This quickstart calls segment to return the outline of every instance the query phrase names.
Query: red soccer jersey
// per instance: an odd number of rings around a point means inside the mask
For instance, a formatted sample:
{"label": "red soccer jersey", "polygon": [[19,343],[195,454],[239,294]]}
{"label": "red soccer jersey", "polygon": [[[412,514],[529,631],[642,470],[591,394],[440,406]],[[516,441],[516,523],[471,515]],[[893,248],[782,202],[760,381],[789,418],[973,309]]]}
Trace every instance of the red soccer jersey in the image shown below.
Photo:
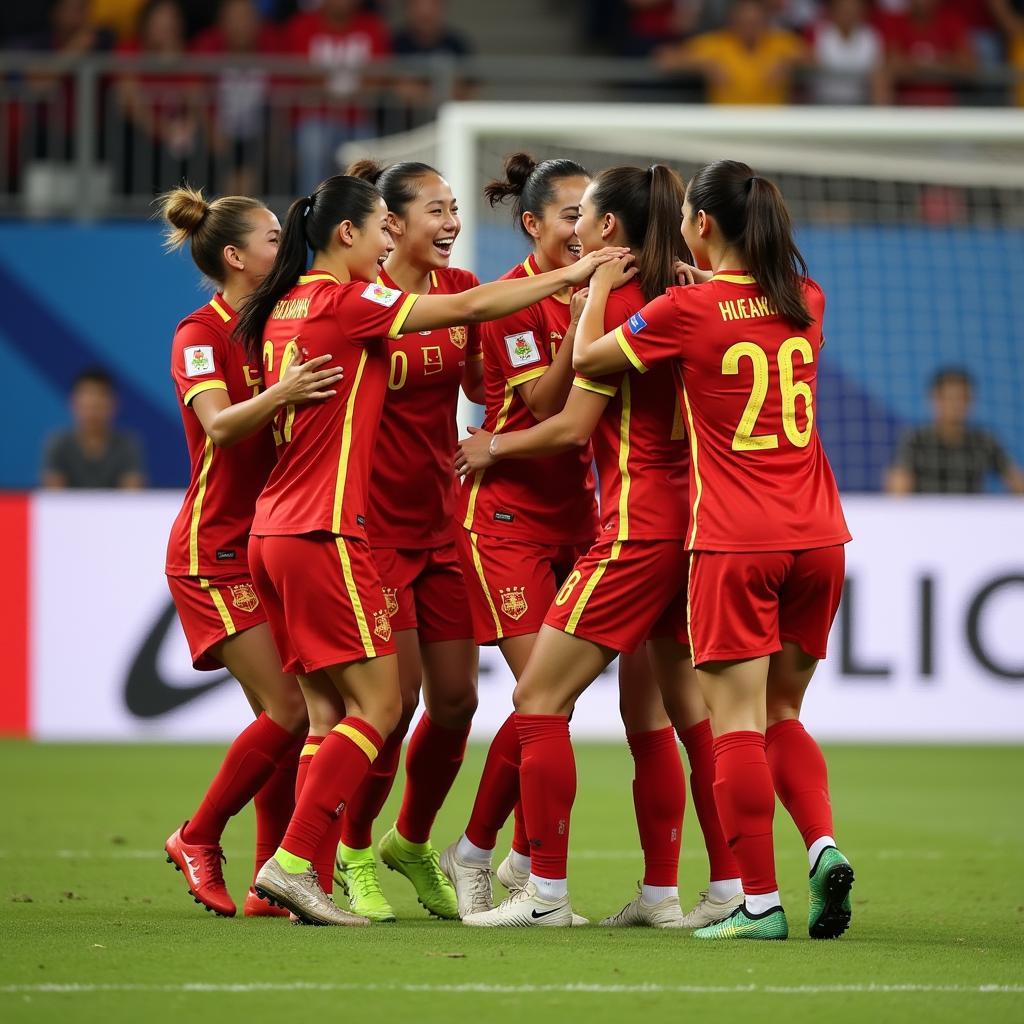
{"label": "red soccer jersey", "polygon": [[[539,544],[585,544],[593,541],[597,528],[591,446],[587,445],[582,451],[529,460],[505,460],[464,480],[460,496],[460,520],[465,528],[484,535],[522,538]],[[486,400],[484,428],[494,433],[528,428],[537,422],[516,389],[546,373],[571,322],[569,304],[553,296],[509,316],[483,325],[481,333]],[[532,255],[503,276],[502,280],[534,275],[540,272]]]}
{"label": "red soccer jersey", "polygon": [[[592,440],[600,485],[602,538],[614,531],[615,540],[679,540],[687,538],[689,462],[687,440],[671,366],[660,366],[645,374],[626,372],[597,379],[577,378],[574,386],[612,397],[595,428]],[[640,283],[633,279],[610,294],[604,316],[605,330],[609,332],[642,308],[646,302]]]}
{"label": "red soccer jersey", "polygon": [[[425,549],[451,543],[457,492],[452,457],[458,442],[455,414],[466,360],[480,357],[479,326],[469,325],[403,335],[389,347],[390,368],[370,482],[368,532],[372,546]],[[474,274],[454,267],[432,272],[430,294],[456,294],[480,284]],[[387,288],[398,288],[383,270],[379,279]]]}
{"label": "red soccer jersey", "polygon": [[168,543],[165,572],[170,575],[213,576],[247,574],[247,542],[255,505],[275,462],[274,444],[269,428],[229,448],[216,448],[191,407],[192,400],[202,392],[214,389],[225,390],[232,405],[257,395],[262,383],[261,367],[249,363],[243,346],[232,337],[235,313],[219,293],[206,305],[192,313],[179,324],[172,344],[171,373],[181,404],[181,411],[191,465],[191,476],[184,502],[173,524]]}
{"label": "red soccer jersey", "polygon": [[282,410],[274,424],[279,459],[256,505],[252,533],[259,536],[304,534],[321,531],[366,539],[367,494],[372,456],[387,384],[388,354],[384,339],[397,337],[417,297],[373,283],[354,281],[343,284],[327,272],[311,270],[277,304],[264,328],[264,370],[267,386],[275,383],[300,351],[308,358],[330,353],[332,363],[345,371],[334,398]]}
{"label": "red soccer jersey", "polygon": [[681,363],[684,402],[691,445],[691,529],[688,546],[695,550],[728,551],[800,550],[845,543],[850,539],[833,475],[814,425],[814,403],[825,299],[820,287],[808,278],[804,284],[805,299],[814,322],[804,329],[777,315],[752,277],[736,272],[721,272],[704,285],[671,288],[616,329],[617,340],[632,364],[642,372],[666,358]]}

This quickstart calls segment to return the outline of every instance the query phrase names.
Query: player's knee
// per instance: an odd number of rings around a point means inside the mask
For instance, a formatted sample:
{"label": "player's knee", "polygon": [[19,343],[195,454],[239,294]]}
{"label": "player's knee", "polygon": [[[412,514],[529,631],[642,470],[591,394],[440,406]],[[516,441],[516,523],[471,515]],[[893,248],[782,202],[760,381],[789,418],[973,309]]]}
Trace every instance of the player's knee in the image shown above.
{"label": "player's knee", "polygon": [[468,685],[459,690],[431,700],[426,709],[432,721],[445,728],[462,728],[470,724],[478,706],[476,687]]}
{"label": "player's knee", "polygon": [[266,709],[270,718],[283,728],[296,735],[307,732],[309,724],[307,709],[302,693],[298,686],[293,684],[274,696],[273,701],[268,701]]}

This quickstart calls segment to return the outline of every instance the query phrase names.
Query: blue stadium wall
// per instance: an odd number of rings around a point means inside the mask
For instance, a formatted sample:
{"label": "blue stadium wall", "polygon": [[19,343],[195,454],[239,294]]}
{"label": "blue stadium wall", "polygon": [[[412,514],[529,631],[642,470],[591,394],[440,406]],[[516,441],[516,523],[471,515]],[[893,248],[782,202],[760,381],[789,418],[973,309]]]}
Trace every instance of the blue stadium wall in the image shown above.
{"label": "blue stadium wall", "polygon": [[[976,422],[994,431],[1019,462],[1024,462],[1024,324],[1015,305],[1014,284],[1024,266],[1024,229],[839,227],[802,229],[799,237],[810,267],[828,295],[825,330],[827,341],[820,372],[818,423],[841,486],[848,490],[875,491],[902,429],[928,419],[926,382],[935,369],[946,364],[968,364],[978,381]],[[158,230],[153,224],[72,225],[0,225],[0,342],[8,372],[5,442],[0,457],[0,488],[24,488],[37,483],[42,446],[49,431],[67,424],[66,390],[73,376],[87,365],[104,364],[117,376],[121,394],[120,423],[143,437],[151,483],[165,488],[184,485],[188,466],[166,352],[177,321],[204,300],[205,292],[187,256],[162,254]],[[521,244],[508,229],[483,228],[478,272],[483,279],[497,277],[521,256]]]}

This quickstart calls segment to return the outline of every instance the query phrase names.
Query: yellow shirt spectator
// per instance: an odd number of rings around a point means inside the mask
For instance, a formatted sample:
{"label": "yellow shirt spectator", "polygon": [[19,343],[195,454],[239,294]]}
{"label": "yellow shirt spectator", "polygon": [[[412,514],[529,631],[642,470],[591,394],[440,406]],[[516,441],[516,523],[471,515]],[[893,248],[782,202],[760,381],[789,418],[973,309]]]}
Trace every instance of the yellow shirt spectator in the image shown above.
{"label": "yellow shirt spectator", "polygon": [[697,36],[685,44],[684,52],[706,74],[709,102],[719,104],[749,104],[782,105],[789,101],[789,90],[793,65],[803,58],[805,50],[803,41],[795,34],[779,29],[769,28],[750,45],[730,30],[711,32]]}
{"label": "yellow shirt spectator", "polygon": [[93,23],[110,29],[116,32],[119,38],[123,40],[133,37],[136,31],[138,16],[145,0],[92,0],[92,19]]}

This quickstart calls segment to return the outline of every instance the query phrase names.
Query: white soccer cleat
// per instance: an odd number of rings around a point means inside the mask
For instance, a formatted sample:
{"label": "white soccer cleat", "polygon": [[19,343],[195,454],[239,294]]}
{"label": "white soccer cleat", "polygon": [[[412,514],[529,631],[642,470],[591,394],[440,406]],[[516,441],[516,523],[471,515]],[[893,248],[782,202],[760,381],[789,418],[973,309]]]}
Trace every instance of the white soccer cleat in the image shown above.
{"label": "white soccer cleat", "polygon": [[654,904],[643,902],[642,891],[638,888],[637,896],[618,913],[600,921],[601,926],[614,927],[682,928],[684,920],[679,901],[678,896],[670,896]]}
{"label": "white soccer cleat", "polygon": [[710,899],[707,891],[701,891],[700,899],[693,909],[684,915],[680,927],[687,929],[699,929],[726,919],[732,915],[737,908],[743,905],[744,897],[742,892],[724,902],[720,902]]}
{"label": "white soccer cleat", "polygon": [[460,860],[457,855],[458,840],[443,851],[439,859],[439,868],[454,887],[458,903],[459,917],[463,919],[470,915],[483,913],[491,910],[494,906],[494,902],[490,868]]}
{"label": "white soccer cleat", "polygon": [[525,887],[513,893],[497,907],[482,913],[469,915],[462,920],[465,925],[476,927],[572,927],[573,915],[567,894],[553,901],[544,900],[540,897],[534,884],[528,881]]}
{"label": "white soccer cleat", "polygon": [[511,893],[523,888],[529,880],[529,870],[520,872],[512,863],[512,852],[510,852],[497,868],[495,874],[502,886]]}

